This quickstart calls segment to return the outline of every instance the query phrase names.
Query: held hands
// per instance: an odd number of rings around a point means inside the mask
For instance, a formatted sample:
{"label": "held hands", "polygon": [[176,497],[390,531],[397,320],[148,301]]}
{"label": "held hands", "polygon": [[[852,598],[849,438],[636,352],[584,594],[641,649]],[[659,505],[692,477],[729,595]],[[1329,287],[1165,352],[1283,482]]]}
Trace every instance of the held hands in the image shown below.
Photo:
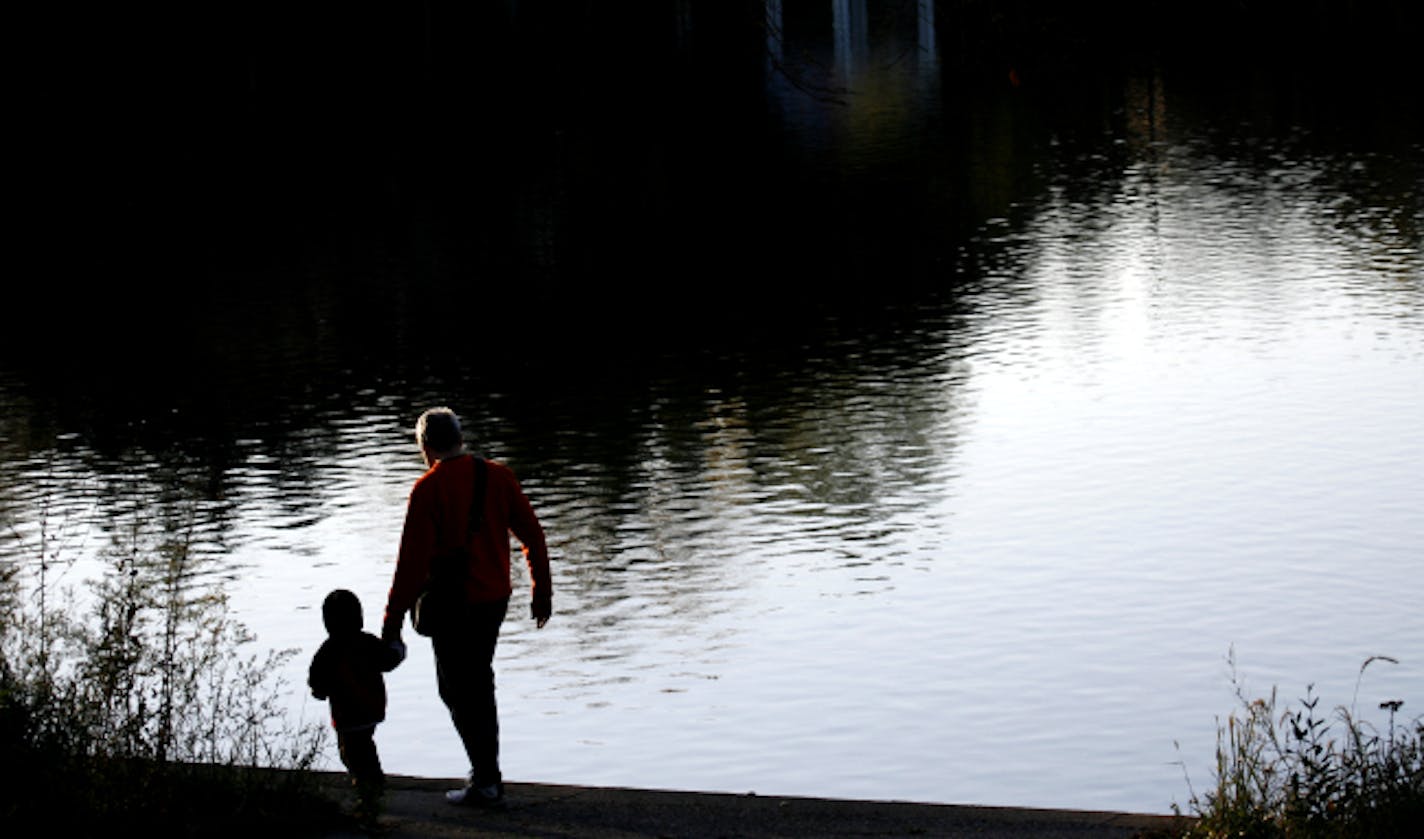
{"label": "held hands", "polygon": [[389,619],[382,625],[381,640],[392,647],[399,645],[403,659],[404,655],[405,646],[402,640],[401,631],[401,625],[404,615],[398,617],[393,621]]}

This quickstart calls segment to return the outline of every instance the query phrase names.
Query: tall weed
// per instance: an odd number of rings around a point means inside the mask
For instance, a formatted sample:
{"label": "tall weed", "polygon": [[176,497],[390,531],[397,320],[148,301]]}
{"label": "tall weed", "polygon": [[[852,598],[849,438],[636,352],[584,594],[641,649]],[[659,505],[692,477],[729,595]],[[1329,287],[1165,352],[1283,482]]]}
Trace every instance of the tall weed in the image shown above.
{"label": "tall weed", "polygon": [[[1403,701],[1393,699],[1378,703],[1388,714],[1388,729],[1383,733],[1359,717],[1354,703],[1325,715],[1311,685],[1296,705],[1278,709],[1276,690],[1268,698],[1247,699],[1234,674],[1233,681],[1242,707],[1218,728],[1214,789],[1199,797],[1193,793],[1189,803],[1196,819],[1187,837],[1413,837],[1424,823],[1424,717],[1400,723],[1396,721]],[[1362,664],[1356,688],[1371,664],[1396,660],[1374,655]]]}
{"label": "tall weed", "polygon": [[54,586],[52,569],[63,560],[43,528],[31,560],[10,556],[0,572],[0,740],[15,781],[0,788],[0,825],[35,818],[83,833],[127,826],[151,833],[233,833],[272,818],[290,826],[325,815],[324,806],[303,779],[324,746],[325,726],[289,724],[281,701],[285,684],[275,675],[295,651],[250,652],[256,637],[232,616],[222,588],[195,563],[191,517],[187,526],[154,529],[135,520],[101,555],[101,571],[82,598]]}

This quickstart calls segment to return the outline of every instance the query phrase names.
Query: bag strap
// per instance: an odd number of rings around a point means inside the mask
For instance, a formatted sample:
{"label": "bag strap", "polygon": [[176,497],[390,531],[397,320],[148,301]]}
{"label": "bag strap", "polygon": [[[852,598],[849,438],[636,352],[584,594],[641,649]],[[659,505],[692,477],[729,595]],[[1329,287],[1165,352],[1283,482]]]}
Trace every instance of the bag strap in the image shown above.
{"label": "bag strap", "polygon": [[472,454],[474,469],[474,489],[472,494],[471,507],[468,519],[467,542],[477,533],[484,523],[485,501],[488,479],[488,466],[484,458],[478,455]]}
{"label": "bag strap", "polygon": [[[466,543],[464,547],[468,549],[474,536],[484,524],[485,498],[487,493],[488,473],[487,462],[481,456],[471,453],[474,469],[472,499],[467,521]],[[458,579],[462,580],[468,564],[461,562],[451,563],[445,554],[434,558],[429,577],[432,581],[438,576],[444,579],[449,573],[448,565],[458,566],[458,577],[448,580],[453,583]]]}

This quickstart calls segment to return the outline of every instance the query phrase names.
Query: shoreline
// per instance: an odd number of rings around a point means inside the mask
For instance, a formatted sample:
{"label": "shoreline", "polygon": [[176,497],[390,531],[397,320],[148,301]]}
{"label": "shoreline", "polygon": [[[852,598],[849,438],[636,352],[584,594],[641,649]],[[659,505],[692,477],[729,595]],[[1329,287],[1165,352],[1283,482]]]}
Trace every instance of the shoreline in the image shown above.
{"label": "shoreline", "polygon": [[[908,836],[1047,837],[1163,837],[1179,835],[1192,820],[1174,815],[812,798],[805,797],[506,782],[507,809],[497,813],[453,806],[444,801],[443,791],[459,786],[460,780],[389,775],[382,814],[373,832],[353,824],[321,834],[328,839],[374,835],[396,839],[412,837],[589,837],[593,839],[632,837],[791,837]],[[344,773],[312,772],[335,799],[349,806],[349,788]]]}

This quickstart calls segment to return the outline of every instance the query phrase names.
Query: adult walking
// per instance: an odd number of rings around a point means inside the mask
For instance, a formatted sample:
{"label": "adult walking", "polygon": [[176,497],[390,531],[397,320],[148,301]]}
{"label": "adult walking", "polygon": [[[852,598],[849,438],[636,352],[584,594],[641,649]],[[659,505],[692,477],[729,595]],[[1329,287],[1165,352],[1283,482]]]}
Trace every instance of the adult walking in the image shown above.
{"label": "adult walking", "polygon": [[[510,533],[520,541],[532,581],[532,617],[541,629],[551,616],[551,586],[548,554],[542,527],[511,469],[466,452],[459,419],[449,408],[424,411],[416,425],[416,439],[428,469],[415,483],[410,494],[394,575],[386,606],[382,637],[388,641],[400,640],[403,619],[416,603],[438,561],[457,560],[454,586],[460,591],[459,606],[450,625],[432,636],[439,692],[464,746],[471,766],[466,785],[445,795],[452,804],[486,807],[503,807],[504,795],[499,759],[499,732],[493,665],[496,644],[512,592]],[[483,503],[474,503],[483,490]]]}

